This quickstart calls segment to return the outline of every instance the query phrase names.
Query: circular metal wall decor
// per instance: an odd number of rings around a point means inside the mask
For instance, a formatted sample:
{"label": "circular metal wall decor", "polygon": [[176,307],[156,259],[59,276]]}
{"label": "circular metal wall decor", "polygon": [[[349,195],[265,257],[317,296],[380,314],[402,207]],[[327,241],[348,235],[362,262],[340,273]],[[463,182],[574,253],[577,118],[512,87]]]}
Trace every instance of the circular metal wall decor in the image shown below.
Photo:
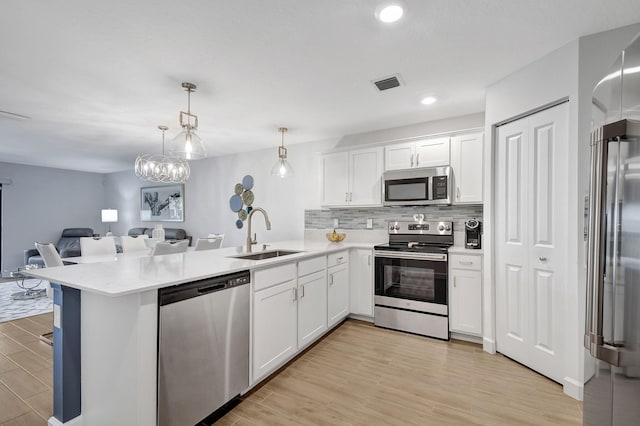
{"label": "circular metal wall decor", "polygon": [[252,191],[254,184],[254,178],[250,175],[245,175],[242,179],[242,183],[236,183],[234,186],[234,192],[229,201],[230,209],[238,215],[238,219],[234,222],[238,229],[243,229],[243,222],[247,219],[248,215],[252,210],[252,205],[254,201],[255,197]]}

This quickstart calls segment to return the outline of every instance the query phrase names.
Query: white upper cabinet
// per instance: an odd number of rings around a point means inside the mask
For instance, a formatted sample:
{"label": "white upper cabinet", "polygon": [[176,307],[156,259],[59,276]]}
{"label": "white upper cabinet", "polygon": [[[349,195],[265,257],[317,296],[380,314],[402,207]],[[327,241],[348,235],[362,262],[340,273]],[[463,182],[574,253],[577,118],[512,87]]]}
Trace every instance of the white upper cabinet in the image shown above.
{"label": "white upper cabinet", "polygon": [[411,142],[395,144],[386,146],[384,150],[385,160],[385,170],[395,170],[421,167],[444,166],[449,165],[450,145],[449,137],[441,137],[439,138],[433,138],[423,139]]}
{"label": "white upper cabinet", "polygon": [[451,165],[454,176],[454,191],[453,204],[475,204],[482,203],[483,199],[483,132],[478,133],[468,134],[455,136],[451,138]]}
{"label": "white upper cabinet", "polygon": [[382,202],[381,197],[381,181],[383,158],[382,148],[368,148],[354,151],[334,153],[322,156],[323,204],[325,206],[380,206]]}
{"label": "white upper cabinet", "polygon": [[349,160],[349,152],[340,152],[324,155],[322,159],[323,199],[323,205],[344,205],[348,203],[348,198],[349,184],[348,180]]}

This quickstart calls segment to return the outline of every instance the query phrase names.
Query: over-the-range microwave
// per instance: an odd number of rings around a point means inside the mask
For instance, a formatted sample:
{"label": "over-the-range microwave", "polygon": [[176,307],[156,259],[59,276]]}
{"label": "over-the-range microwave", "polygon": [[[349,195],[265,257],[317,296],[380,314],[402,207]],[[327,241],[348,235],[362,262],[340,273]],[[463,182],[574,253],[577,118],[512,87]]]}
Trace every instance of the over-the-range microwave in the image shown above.
{"label": "over-the-range microwave", "polygon": [[388,206],[417,205],[450,205],[452,198],[452,190],[453,186],[451,169],[450,165],[441,167],[435,167],[388,171],[383,174],[383,205]]}

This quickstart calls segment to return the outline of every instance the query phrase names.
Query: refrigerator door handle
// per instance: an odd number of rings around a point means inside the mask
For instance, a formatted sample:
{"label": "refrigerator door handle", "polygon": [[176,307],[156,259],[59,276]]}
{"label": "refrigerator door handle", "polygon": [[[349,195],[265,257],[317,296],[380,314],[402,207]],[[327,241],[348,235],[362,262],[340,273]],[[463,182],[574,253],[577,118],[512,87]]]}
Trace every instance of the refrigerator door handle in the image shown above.
{"label": "refrigerator door handle", "polygon": [[605,246],[605,224],[604,215],[606,196],[605,192],[606,188],[607,143],[602,140],[602,127],[592,132],[591,149],[591,168],[590,179],[588,245],[587,268],[587,274],[584,346],[590,351],[593,356],[597,356],[597,348],[603,344],[602,329],[602,298],[604,282]]}
{"label": "refrigerator door handle", "polygon": [[592,355],[596,358],[617,367],[621,366],[622,357],[622,353],[621,348],[604,344],[599,345],[594,345],[591,351]]}

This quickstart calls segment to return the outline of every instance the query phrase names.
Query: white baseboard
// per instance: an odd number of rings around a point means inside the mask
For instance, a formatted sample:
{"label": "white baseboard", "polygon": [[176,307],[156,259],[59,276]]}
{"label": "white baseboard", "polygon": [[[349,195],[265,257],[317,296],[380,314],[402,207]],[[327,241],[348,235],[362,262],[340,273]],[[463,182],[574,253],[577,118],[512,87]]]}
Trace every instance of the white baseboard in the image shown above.
{"label": "white baseboard", "polygon": [[584,387],[583,383],[574,379],[570,377],[565,377],[563,380],[563,392],[568,395],[577,400],[582,401],[583,399],[583,393]]}
{"label": "white baseboard", "polygon": [[74,418],[67,422],[63,423],[53,416],[49,418],[48,422],[48,426],[82,426],[82,417],[81,415],[79,416]]}
{"label": "white baseboard", "polygon": [[478,336],[468,335],[460,333],[452,332],[451,331],[450,336],[451,339],[460,340],[477,344],[483,344],[483,340],[482,337]]}
{"label": "white baseboard", "polygon": [[496,352],[496,344],[495,340],[484,337],[483,340],[483,350],[491,354],[495,354]]}
{"label": "white baseboard", "polygon": [[374,322],[374,318],[373,317],[359,314],[349,314],[348,318],[350,318],[358,320],[372,323]]}

